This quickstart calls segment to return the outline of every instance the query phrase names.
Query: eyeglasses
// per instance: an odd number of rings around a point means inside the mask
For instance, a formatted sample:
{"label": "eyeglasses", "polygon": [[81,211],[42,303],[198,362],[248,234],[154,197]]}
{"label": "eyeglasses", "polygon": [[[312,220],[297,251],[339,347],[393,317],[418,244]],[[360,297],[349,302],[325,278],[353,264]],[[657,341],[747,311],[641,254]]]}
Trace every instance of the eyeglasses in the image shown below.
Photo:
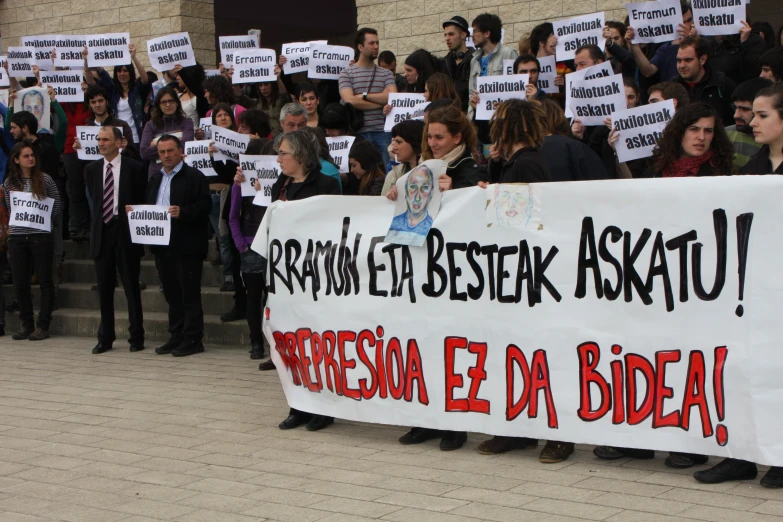
{"label": "eyeglasses", "polygon": [[292,154],[292,152],[279,150],[277,151],[278,155],[278,156],[282,156],[284,157]]}
{"label": "eyeglasses", "polygon": [[166,100],[162,100],[160,101],[160,105],[172,105],[177,103],[176,100],[173,100],[170,99]]}

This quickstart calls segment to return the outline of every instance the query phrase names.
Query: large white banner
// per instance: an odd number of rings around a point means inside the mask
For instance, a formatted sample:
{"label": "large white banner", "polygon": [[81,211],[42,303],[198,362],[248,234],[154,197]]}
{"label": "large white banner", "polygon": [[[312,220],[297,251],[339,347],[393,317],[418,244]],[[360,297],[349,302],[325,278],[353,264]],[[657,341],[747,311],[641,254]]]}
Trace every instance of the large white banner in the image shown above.
{"label": "large white banner", "polygon": [[[379,197],[358,197],[346,205],[341,197],[325,196],[270,205],[252,248],[268,258],[269,297],[264,327],[289,405],[304,411],[358,421],[420,427],[734,457],[769,465],[783,465],[783,421],[778,413],[783,397],[780,315],[783,308],[783,280],[778,276],[783,248],[779,212],[783,181],[779,176],[724,177],[601,181],[470,188],[446,192],[424,247],[387,246],[383,241],[394,215],[394,203]],[[495,202],[495,224],[487,217],[487,202]]]}
{"label": "large white banner", "polygon": [[479,101],[476,107],[476,120],[489,120],[493,115],[498,104],[511,99],[526,99],[526,95],[525,91],[529,80],[529,74],[523,74],[519,75],[510,75],[477,77],[476,91],[479,95]]}
{"label": "large white banner", "polygon": [[343,46],[336,46],[311,43],[311,54],[308,65],[308,78],[313,79],[330,79],[337,80],[342,70],[348,66],[350,61],[354,59],[354,51],[352,48]]}
{"label": "large white banner", "polygon": [[196,65],[195,55],[188,32],[182,32],[173,34],[147,40],[148,54],[150,61],[151,67],[161,72],[173,69],[178,65],[185,67]]}
{"label": "large white banner", "polygon": [[554,34],[557,38],[556,57],[557,61],[563,61],[573,59],[576,51],[579,47],[590,44],[597,45],[603,50],[606,42],[602,35],[604,24],[604,11],[555,21],[553,23]]}
{"label": "large white banner", "polygon": [[626,4],[626,8],[630,21],[629,25],[633,27],[635,32],[633,43],[661,43],[677,39],[676,30],[679,24],[683,23],[680,0],[658,0]]}
{"label": "large white banner", "polygon": [[417,120],[423,120],[424,116],[424,108],[427,104],[424,94],[408,93],[389,93],[388,103],[392,108],[385,118],[384,131],[390,132],[395,125],[401,122],[412,119]]}
{"label": "large white banner", "polygon": [[746,0],[692,0],[692,8],[694,25],[699,34],[705,36],[730,35],[737,34],[741,28],[743,20],[747,20],[746,11]]}
{"label": "large white banner", "polygon": [[663,133],[666,126],[675,113],[674,101],[672,99],[630,109],[616,111],[611,117],[613,129],[619,133],[619,139],[616,144],[617,156],[619,163],[652,156],[655,148]]}

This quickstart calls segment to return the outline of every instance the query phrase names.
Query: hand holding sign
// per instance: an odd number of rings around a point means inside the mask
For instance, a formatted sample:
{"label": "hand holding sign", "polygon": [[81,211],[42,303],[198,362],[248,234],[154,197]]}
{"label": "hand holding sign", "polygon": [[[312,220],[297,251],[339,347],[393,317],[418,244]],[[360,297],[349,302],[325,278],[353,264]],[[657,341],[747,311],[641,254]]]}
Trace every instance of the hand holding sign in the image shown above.
{"label": "hand holding sign", "polygon": [[129,33],[117,33],[96,35],[92,35],[87,38],[87,45],[88,55],[87,59],[89,67],[111,67],[119,65],[129,65],[132,61],[132,54],[135,54],[135,47],[130,41]]}
{"label": "hand holding sign", "polygon": [[590,14],[561,20],[553,22],[554,33],[557,38],[557,43],[556,56],[558,61],[564,61],[574,58],[576,49],[582,46],[591,44],[597,45],[603,50],[605,47],[605,42],[602,37],[603,32],[603,28],[605,24],[604,12]]}
{"label": "hand holding sign", "polygon": [[[242,197],[255,196],[254,204],[262,206],[267,206],[271,204],[271,187],[277,180],[280,174],[280,169],[276,156],[250,155],[240,155],[240,165],[244,180],[241,184],[242,193]],[[257,190],[261,195],[261,199],[257,194]]]}
{"label": "hand holding sign", "polygon": [[151,65],[155,69],[159,71],[166,71],[174,69],[176,65],[187,66],[192,66],[196,65],[195,54],[193,50],[189,35],[186,31],[179,33],[151,39],[147,41],[148,53]]}
{"label": "hand holding sign", "polygon": [[479,101],[476,107],[476,120],[489,120],[494,113],[496,106],[502,102],[511,99],[526,99],[526,88],[529,81],[529,74],[523,74],[520,75],[479,77],[477,80],[477,85],[476,94],[480,95]]}
{"label": "hand holding sign", "polygon": [[[169,245],[171,229],[171,223],[169,216],[173,217],[178,217],[179,207],[169,207],[154,205],[138,205],[134,206],[126,206],[132,243],[165,246]],[[177,208],[177,216],[169,211],[173,208]]]}

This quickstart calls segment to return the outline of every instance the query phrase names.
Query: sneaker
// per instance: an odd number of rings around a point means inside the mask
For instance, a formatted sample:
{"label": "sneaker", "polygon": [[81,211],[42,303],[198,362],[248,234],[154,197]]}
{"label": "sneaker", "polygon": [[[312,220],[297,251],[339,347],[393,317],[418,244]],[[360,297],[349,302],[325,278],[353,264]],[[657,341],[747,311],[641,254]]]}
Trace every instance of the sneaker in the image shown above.
{"label": "sneaker", "polygon": [[478,448],[478,452],[485,455],[491,455],[504,453],[512,450],[519,449],[523,450],[538,447],[538,440],[524,437],[515,437],[497,436],[479,444]]}
{"label": "sneaker", "polygon": [[306,428],[307,431],[319,431],[325,428],[334,423],[334,418],[320,415],[313,415],[310,421],[307,423]]}
{"label": "sneaker", "polygon": [[569,456],[574,452],[575,444],[571,443],[555,441],[547,441],[547,442],[541,453],[539,458],[540,462],[549,464],[562,462],[568,459]]}
{"label": "sneaker", "polygon": [[220,317],[221,322],[231,322],[246,319],[246,313],[243,309],[242,311],[238,310],[234,306],[230,311],[223,314]]}
{"label": "sneaker", "polygon": [[255,360],[263,359],[265,352],[263,343],[254,343],[251,348],[251,352],[250,359]]}
{"label": "sneaker", "polygon": [[419,444],[441,436],[441,431],[432,429],[414,427],[407,433],[400,438],[399,442],[404,445]]}
{"label": "sneaker", "polygon": [[606,446],[597,446],[593,451],[594,455],[599,458],[605,460],[616,460],[622,458],[647,459],[653,459],[656,453],[652,450]]}
{"label": "sneaker", "polygon": [[761,478],[760,484],[765,487],[770,488],[779,488],[783,487],[783,467],[776,467],[772,466],[768,471],[762,479]]}
{"label": "sneaker", "polygon": [[686,469],[697,465],[704,464],[708,461],[709,457],[704,455],[687,453],[674,452],[670,452],[664,463],[668,467],[676,469]]}
{"label": "sneaker", "polygon": [[222,292],[234,292],[235,290],[235,286],[233,281],[228,281],[227,279],[221,286],[219,290]]}
{"label": "sneaker", "polygon": [[442,438],[439,446],[441,451],[451,451],[459,449],[464,445],[467,440],[467,432],[445,431]]}
{"label": "sneaker", "polygon": [[753,463],[737,459],[727,458],[707,470],[696,471],[693,475],[696,480],[702,483],[711,484],[716,484],[736,480],[752,480],[756,478],[757,474],[757,466]]}
{"label": "sneaker", "polygon": [[23,329],[18,332],[14,334],[13,333],[12,339],[15,340],[23,340],[28,339],[29,336],[34,332],[33,329]]}
{"label": "sneaker", "polygon": [[46,339],[50,337],[49,330],[41,328],[36,328],[35,331],[28,335],[27,340],[32,341],[37,341]]}

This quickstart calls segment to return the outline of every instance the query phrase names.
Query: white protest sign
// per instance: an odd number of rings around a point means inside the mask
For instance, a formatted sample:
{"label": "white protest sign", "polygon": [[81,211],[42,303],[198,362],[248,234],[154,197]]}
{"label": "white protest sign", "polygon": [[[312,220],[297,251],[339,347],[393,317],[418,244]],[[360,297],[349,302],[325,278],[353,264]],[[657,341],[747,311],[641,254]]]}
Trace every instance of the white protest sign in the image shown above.
{"label": "white protest sign", "polygon": [[[267,155],[240,155],[240,164],[246,181],[241,185],[242,197],[255,196],[253,204],[261,206],[267,206],[271,204],[271,188],[277,180],[281,173],[279,164],[277,162],[277,156]],[[257,192],[256,188],[257,185],[261,187]]]}
{"label": "white protest sign", "polygon": [[503,61],[503,65],[504,75],[512,75],[514,74],[514,70],[513,65],[515,61],[515,59],[504,59]]}
{"label": "white protest sign", "polygon": [[607,77],[615,75],[610,62],[606,61],[603,63],[570,73],[565,75],[565,115],[568,119],[574,117],[570,110],[569,102],[570,98],[570,87],[572,82],[587,79],[592,79],[600,77]]}
{"label": "white protest sign", "polygon": [[84,92],[82,88],[83,75],[82,71],[77,71],[62,70],[56,71],[40,72],[41,82],[43,86],[50,86],[54,89],[56,98],[58,102],[84,102]]}
{"label": "white protest sign", "polygon": [[[78,139],[80,147],[76,149],[78,159],[92,161],[102,159],[104,157],[100,154],[97,141],[98,133],[103,127],[94,125],[76,126],[76,139]],[[115,127],[122,135],[123,129],[120,127]]]}
{"label": "white protest sign", "polygon": [[201,171],[206,177],[217,176],[217,173],[214,169],[213,160],[209,153],[210,140],[202,140],[200,141],[191,141],[184,144],[184,163]]}
{"label": "white protest sign", "polygon": [[204,139],[208,140],[212,140],[212,120],[211,115],[210,117],[200,118],[199,122],[199,126],[205,134]]}
{"label": "white protest sign", "polygon": [[[356,198],[347,206],[340,195],[272,204],[251,247],[267,259],[268,315],[263,327],[288,405],[303,411],[355,421],[424,428],[732,457],[766,465],[783,466],[780,407],[783,334],[779,327],[783,296],[779,263],[783,253],[779,210],[783,179],[779,176],[719,176],[707,178],[650,179],[541,184],[540,227],[487,226],[486,207],[490,190],[476,187],[444,192],[440,209],[424,247],[388,249],[378,238],[384,236],[394,215],[394,204],[384,198]],[[315,244],[334,245],[313,256],[303,254]],[[536,211],[535,191],[527,200]],[[505,211],[506,203],[496,200],[499,213]],[[667,250],[670,241],[681,246]]]}
{"label": "white protest sign", "polygon": [[327,40],[319,40],[321,41],[301,42],[283,44],[281,52],[281,55],[286,57],[286,62],[283,66],[283,73],[288,75],[307,71],[309,67],[309,59],[311,55],[311,44],[327,45]]}
{"label": "white protest sign", "polygon": [[586,126],[599,126],[604,124],[604,120],[618,110],[626,110],[627,106],[622,75],[611,75],[613,76],[571,82],[569,101],[572,114]]}
{"label": "white protest sign", "polygon": [[675,113],[674,101],[670,99],[662,102],[646,105],[630,109],[616,111],[612,116],[613,129],[619,133],[619,139],[616,144],[617,156],[619,163],[652,156],[654,149],[662,135],[666,126]]}
{"label": "white protest sign", "polygon": [[10,195],[11,209],[10,207],[9,226],[17,226],[30,228],[44,231],[51,232],[51,216],[55,200],[52,198],[46,198],[38,199],[30,192],[11,191]]}
{"label": "white protest sign", "polygon": [[384,131],[390,132],[396,124],[410,119],[423,120],[424,114],[424,107],[427,103],[423,94],[411,94],[389,93],[388,104],[393,108],[386,117],[385,122]]}
{"label": "white protest sign", "polygon": [[15,95],[14,104],[14,112],[17,113],[23,111],[27,111],[33,114],[38,121],[39,129],[51,129],[50,98],[47,90],[39,87],[33,87],[17,91]]}
{"label": "white protest sign", "polygon": [[326,141],[328,145],[331,157],[335,164],[339,169],[339,173],[348,173],[350,169],[349,164],[349,154],[352,146],[355,140],[355,137],[349,136],[341,136],[337,137],[326,137]]}
{"label": "white protest sign", "polygon": [[489,120],[492,116],[498,104],[511,99],[525,99],[525,90],[529,80],[529,74],[523,74],[521,75],[511,75],[479,77],[477,79],[476,91],[479,95],[479,101],[476,107],[476,120]]}
{"label": "white protest sign", "polygon": [[148,54],[150,61],[151,67],[161,72],[173,69],[178,65],[185,67],[196,65],[195,55],[188,32],[178,33],[151,39],[147,41]]}
{"label": "white protest sign", "polygon": [[597,45],[603,50],[605,46],[605,40],[602,35],[604,24],[604,12],[600,12],[559,20],[552,22],[554,34],[557,38],[556,57],[557,61],[562,61],[569,60],[574,58],[576,49],[582,46],[592,44]]}
{"label": "white protest sign", "polygon": [[128,213],[128,220],[132,243],[149,245],[168,246],[170,241],[171,227],[171,222],[168,207],[156,205],[133,205],[133,210]]}
{"label": "white protest sign", "polygon": [[747,20],[745,3],[741,0],[692,0],[692,9],[694,26],[700,35],[705,36],[732,35],[737,34],[742,27],[742,21]]}
{"label": "white protest sign", "polygon": [[259,49],[259,40],[257,35],[238,35],[236,36],[223,36],[219,37],[219,42],[221,62],[226,69],[230,68],[234,63],[234,52],[255,49]]}
{"label": "white protest sign", "polygon": [[9,76],[15,78],[33,76],[33,71],[32,67],[36,65],[35,55],[35,49],[24,47],[9,47],[6,56]]}
{"label": "white protest sign", "polygon": [[633,44],[645,43],[661,43],[677,39],[676,30],[679,24],[683,23],[680,0],[659,0],[625,4],[630,21],[629,25],[633,27],[635,32]]}
{"label": "white protest sign", "polygon": [[48,71],[54,69],[52,53],[56,46],[57,40],[60,37],[56,35],[40,35],[36,36],[21,36],[21,43],[23,47],[32,49],[34,52],[34,57],[36,64],[41,71]]}
{"label": "white protest sign", "polygon": [[218,126],[212,126],[212,140],[217,150],[213,156],[213,161],[228,161],[239,162],[239,155],[244,153],[250,141],[250,136],[241,134]]}
{"label": "white protest sign", "polygon": [[311,46],[311,55],[308,67],[308,78],[313,79],[332,79],[337,80],[342,70],[348,66],[350,61],[354,59],[354,51],[351,47],[325,45],[312,43]]}
{"label": "white protest sign", "polygon": [[234,69],[232,79],[233,84],[255,83],[262,82],[277,82],[277,77],[274,72],[274,67],[276,63],[276,54],[274,50],[270,49],[254,49],[250,50],[236,51],[233,56],[234,62]]}
{"label": "white protest sign", "polygon": [[88,58],[88,67],[111,67],[119,65],[128,65],[132,62],[129,48],[130,42],[130,38],[129,33],[117,33],[94,35],[87,36]]}
{"label": "white protest sign", "polygon": [[74,69],[82,70],[84,66],[84,59],[82,55],[83,49],[86,45],[87,41],[87,37],[82,35],[58,35],[56,40],[54,65],[59,68]]}

